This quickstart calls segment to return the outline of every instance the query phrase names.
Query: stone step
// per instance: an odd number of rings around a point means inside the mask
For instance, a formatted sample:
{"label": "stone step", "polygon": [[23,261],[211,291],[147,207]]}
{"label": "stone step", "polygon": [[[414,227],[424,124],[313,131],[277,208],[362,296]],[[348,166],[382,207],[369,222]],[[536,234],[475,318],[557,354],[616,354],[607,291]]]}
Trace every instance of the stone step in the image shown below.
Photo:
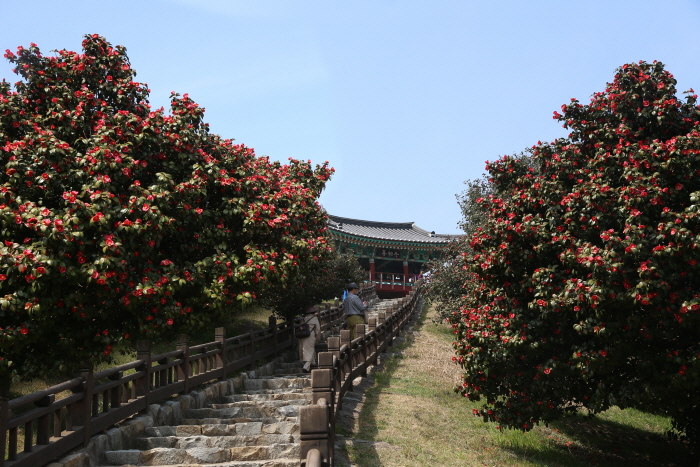
{"label": "stone step", "polygon": [[284,418],[289,417],[297,417],[300,406],[289,404],[289,401],[281,401],[288,402],[280,407],[260,405],[222,408],[218,409],[214,408],[190,409],[185,412],[184,416],[188,419],[232,418],[245,418],[250,419],[276,417]]}
{"label": "stone step", "polygon": [[311,397],[307,398],[299,398],[297,394],[297,398],[291,399],[273,400],[275,399],[261,400],[246,400],[216,404],[211,404],[211,409],[223,409],[239,407],[257,407],[261,406],[270,407],[282,407],[288,405],[307,405],[310,403]]}
{"label": "stone step", "polygon": [[249,395],[268,394],[290,394],[297,393],[295,394],[304,393],[311,393],[313,388],[309,387],[297,388],[273,389],[249,389],[244,392]]}
{"label": "stone step", "polygon": [[[231,461],[231,462],[218,463],[214,465],[208,463],[202,464],[197,463],[177,464],[171,464],[166,466],[169,467],[299,467],[300,463],[299,459],[283,458],[277,458],[279,459],[265,460]],[[166,467],[165,465],[152,465],[151,467]],[[97,467],[114,467],[105,465]]]}
{"label": "stone step", "polygon": [[214,418],[192,419],[182,419],[181,422],[184,425],[232,425],[246,423],[259,422],[265,424],[273,424],[287,422],[286,420],[282,421],[275,417],[265,417],[257,419],[247,418],[240,417],[242,418]]}
{"label": "stone step", "polygon": [[264,446],[246,446],[226,448],[212,447],[195,447],[187,449],[156,448],[143,451],[133,450],[107,451],[105,457],[108,465],[116,466],[131,465],[150,466],[206,464],[217,464],[235,461],[257,461],[277,459],[296,459],[297,465],[299,461],[299,444],[291,444],[287,443]]}
{"label": "stone step", "polygon": [[276,422],[272,423],[252,422],[244,422],[233,424],[217,424],[187,425],[152,427],[145,428],[145,435],[152,437],[187,436],[228,436],[237,435],[254,436],[264,434],[280,434],[287,435],[299,433],[299,428],[297,424],[290,422]]}
{"label": "stone step", "polygon": [[245,379],[243,388],[245,391],[252,390],[271,389],[275,390],[282,389],[297,389],[309,387],[311,384],[310,377],[287,376],[263,378],[251,379]]}
{"label": "stone step", "polygon": [[291,362],[283,365],[275,376],[262,376],[256,371],[248,373],[239,394],[228,396],[214,403],[208,403],[205,408],[185,410],[178,426],[147,427],[144,436],[133,441],[133,449],[106,452],[106,463],[113,466],[196,467],[299,467],[300,438],[298,421],[299,407],[310,404],[312,396],[309,373],[300,373],[304,362]]}
{"label": "stone step", "polygon": [[272,401],[295,400],[304,399],[311,400],[312,396],[311,392],[288,392],[283,393],[252,394],[238,394],[227,396],[223,399],[226,403],[230,403],[248,401],[256,401],[261,402]]}
{"label": "stone step", "polygon": [[278,444],[290,444],[299,442],[299,435],[283,434],[260,434],[252,436],[244,435],[222,436],[194,436],[180,437],[174,436],[139,438],[135,440],[133,448],[145,451],[157,448],[161,448],[182,449],[189,450],[197,448],[230,448],[246,446],[266,446]]}
{"label": "stone step", "polygon": [[297,360],[297,361],[278,364],[278,369],[282,369],[299,368],[303,367],[304,363],[303,361]]}
{"label": "stone step", "polygon": [[297,368],[295,367],[296,368],[281,369],[275,370],[275,374],[279,376],[302,376],[307,373],[302,366]]}

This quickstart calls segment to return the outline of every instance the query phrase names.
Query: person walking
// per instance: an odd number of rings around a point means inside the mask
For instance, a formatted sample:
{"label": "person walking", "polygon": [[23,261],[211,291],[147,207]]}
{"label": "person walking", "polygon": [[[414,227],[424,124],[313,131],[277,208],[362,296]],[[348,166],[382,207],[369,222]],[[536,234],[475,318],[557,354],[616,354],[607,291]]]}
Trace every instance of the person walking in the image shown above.
{"label": "person walking", "polygon": [[319,320],[316,314],[317,310],[317,306],[309,306],[302,318],[302,322],[308,324],[311,330],[309,337],[299,338],[299,349],[300,359],[304,362],[303,369],[305,372],[309,372],[312,366],[316,366],[316,359],[315,346],[321,337],[321,328]]}
{"label": "person walking", "polygon": [[346,317],[346,324],[351,333],[351,340],[356,339],[356,324],[367,324],[366,311],[368,307],[367,302],[363,302],[357,295],[359,289],[356,283],[350,283],[347,287],[347,296],[343,302],[343,307]]}

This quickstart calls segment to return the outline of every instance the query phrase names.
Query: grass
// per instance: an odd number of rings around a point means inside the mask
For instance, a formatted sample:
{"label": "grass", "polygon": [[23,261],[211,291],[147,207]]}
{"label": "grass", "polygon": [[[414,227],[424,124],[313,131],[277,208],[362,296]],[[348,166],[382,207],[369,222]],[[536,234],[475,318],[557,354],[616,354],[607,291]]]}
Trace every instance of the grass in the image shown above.
{"label": "grass", "polygon": [[485,424],[471,412],[479,403],[472,403],[452,391],[460,377],[460,369],[452,363],[451,329],[430,323],[431,309],[416,324],[414,337],[398,348],[402,353],[387,361],[383,370],[375,373],[375,385],[368,389],[356,432],[347,435],[366,442],[356,442],[347,447],[348,458],[360,467],[465,466],[633,466],[637,467],[698,465],[684,445],[669,440],[663,433],[670,428],[670,421],[666,418],[630,409],[625,410],[613,409],[592,417],[582,414],[545,426],[537,427],[528,433],[512,430],[498,431],[493,424]]}

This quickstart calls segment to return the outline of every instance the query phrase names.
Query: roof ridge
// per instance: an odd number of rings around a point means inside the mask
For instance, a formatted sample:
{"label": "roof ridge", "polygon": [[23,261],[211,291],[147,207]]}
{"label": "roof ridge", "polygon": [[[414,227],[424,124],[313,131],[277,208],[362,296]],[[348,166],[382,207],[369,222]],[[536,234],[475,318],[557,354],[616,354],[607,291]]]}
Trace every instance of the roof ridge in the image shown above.
{"label": "roof ridge", "polygon": [[348,218],[337,216],[332,215],[328,214],[328,218],[333,221],[337,223],[346,223],[353,224],[376,227],[405,228],[404,229],[417,229],[424,232],[428,233],[428,232],[416,227],[414,222],[388,222],[372,221]]}

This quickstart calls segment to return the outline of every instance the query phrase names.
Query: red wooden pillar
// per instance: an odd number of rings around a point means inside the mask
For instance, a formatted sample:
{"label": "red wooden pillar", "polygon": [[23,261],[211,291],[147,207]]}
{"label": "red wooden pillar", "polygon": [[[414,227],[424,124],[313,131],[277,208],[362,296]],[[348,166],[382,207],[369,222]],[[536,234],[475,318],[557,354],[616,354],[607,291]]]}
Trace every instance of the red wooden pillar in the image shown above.
{"label": "red wooden pillar", "polygon": [[376,272],[375,267],[375,263],[374,258],[370,258],[369,260],[370,276],[370,281],[375,281],[376,279],[375,274]]}
{"label": "red wooden pillar", "polygon": [[409,272],[408,261],[404,261],[403,264],[403,280],[402,289],[406,291],[406,284],[408,281],[408,276]]}

